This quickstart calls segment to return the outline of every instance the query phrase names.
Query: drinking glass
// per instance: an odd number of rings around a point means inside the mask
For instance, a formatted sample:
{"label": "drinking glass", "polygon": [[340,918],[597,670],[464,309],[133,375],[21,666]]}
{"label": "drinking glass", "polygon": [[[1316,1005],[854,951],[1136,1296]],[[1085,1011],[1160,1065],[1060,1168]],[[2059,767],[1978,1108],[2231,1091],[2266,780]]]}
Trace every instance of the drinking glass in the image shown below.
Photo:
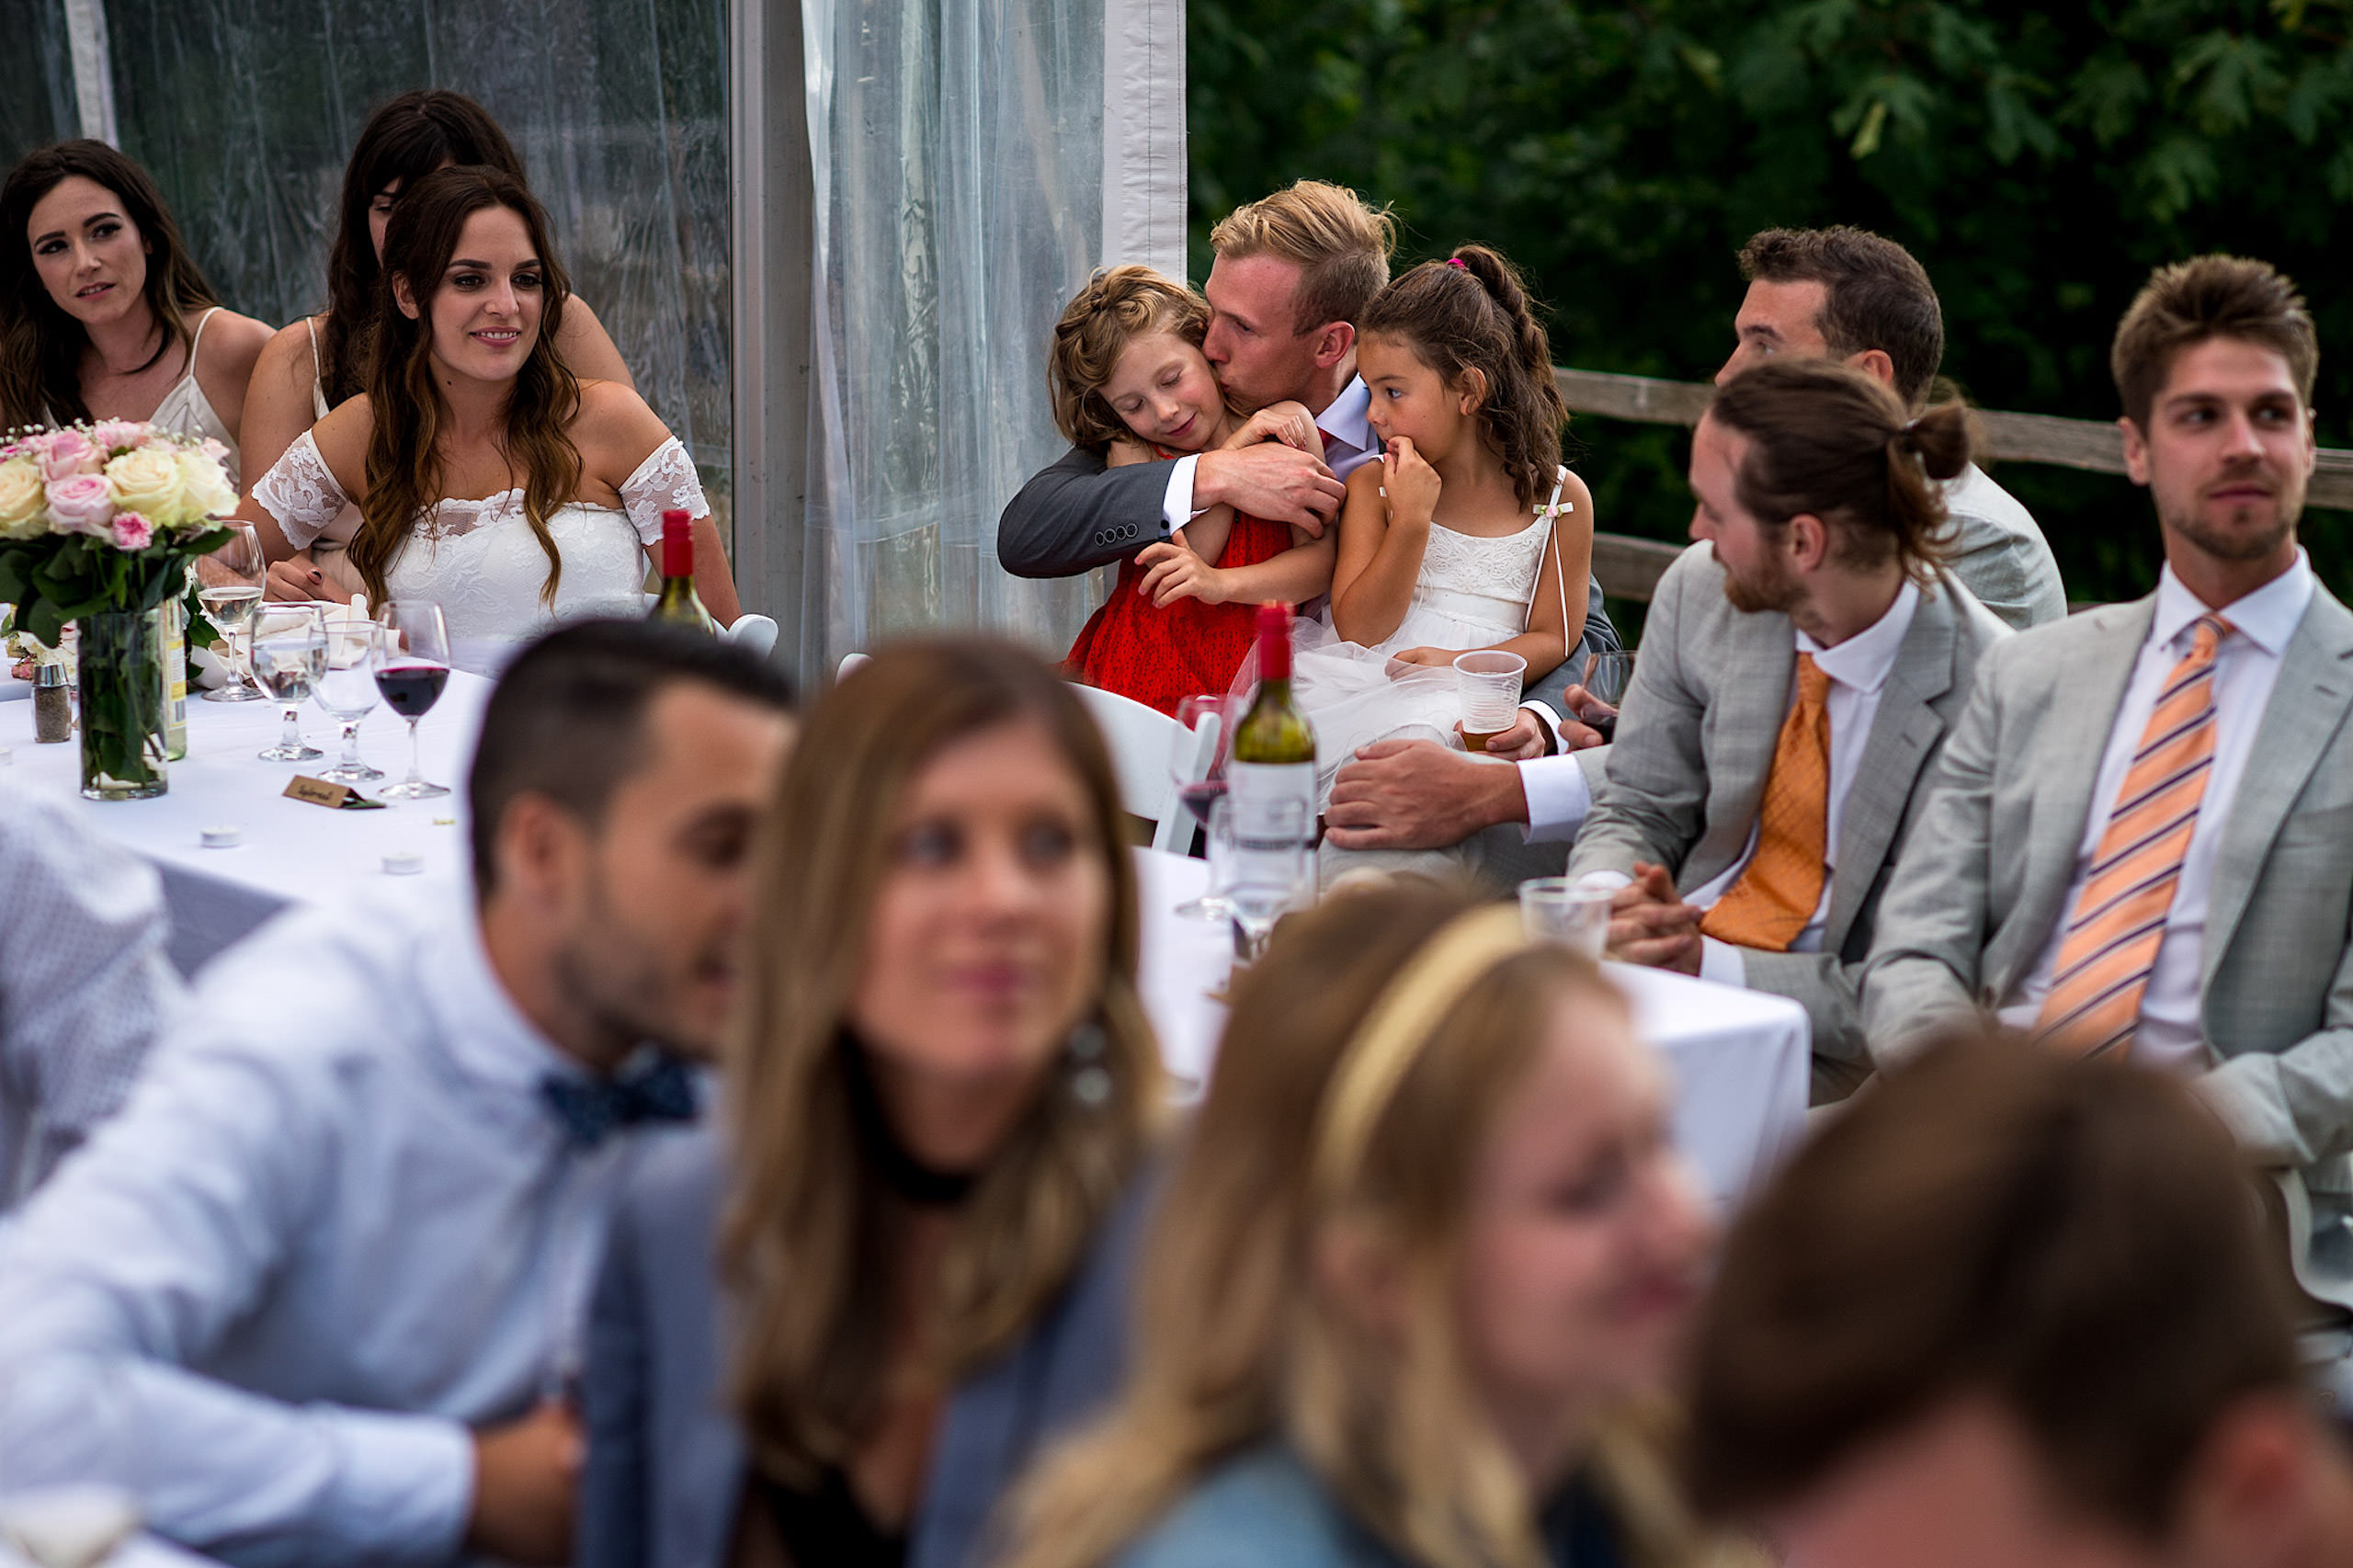
{"label": "drinking glass", "polygon": [[265,631],[257,627],[249,639],[249,656],[254,673],[280,705],[283,723],[280,741],[257,754],[261,759],[297,762],[317,759],[324,753],[305,744],[300,732],[299,708],[312,694],[327,668],[327,639],[322,608],[305,606],[280,606],[268,612],[274,627]]}
{"label": "drinking glass", "polygon": [[1571,715],[1598,732],[1605,743],[1613,741],[1618,711],[1632,676],[1637,651],[1633,650],[1596,652],[1587,656],[1580,683],[1593,702],[1581,713]]}
{"label": "drinking glass", "polygon": [[362,761],[358,753],[358,730],[363,720],[380,699],[371,660],[373,625],[363,624],[329,629],[325,673],[319,679],[313,696],[321,707],[341,725],[342,751],[339,764],[317,775],[327,781],[357,785],[383,778],[383,773]]}
{"label": "drinking glass", "polygon": [[222,660],[231,675],[231,684],[203,694],[205,699],[217,702],[240,702],[267,700],[236,653],[239,631],[250,626],[265,595],[267,563],[254,526],[231,522],[232,537],[221,549],[196,561],[199,601],[207,615],[221,632],[226,652]]}
{"label": "drinking glass", "polygon": [[1211,809],[1211,837],[1213,884],[1221,889],[1231,911],[1237,959],[1252,962],[1261,954],[1277,921],[1307,893],[1313,873],[1313,824],[1301,802],[1293,799],[1238,800],[1230,794]]}
{"label": "drinking glass", "polygon": [[386,704],[408,722],[411,743],[411,766],[407,778],[379,791],[385,800],[420,800],[448,795],[449,788],[424,779],[417,737],[418,720],[432,708],[446,687],[449,673],[449,641],[440,607],[434,601],[401,599],[387,602],[373,637],[371,665],[376,685]]}
{"label": "drinking glass", "polygon": [[[1169,762],[1170,774],[1182,805],[1207,829],[1213,807],[1226,793],[1225,766],[1234,703],[1228,697],[1199,696],[1180,699],[1174,714],[1180,728],[1172,733]],[[1233,911],[1212,881],[1210,892],[1178,905],[1175,913],[1181,917],[1221,922],[1229,918]],[[1193,778],[1202,741],[1201,725],[1215,725],[1209,771],[1205,778]]]}
{"label": "drinking glass", "polygon": [[1482,650],[1463,653],[1453,660],[1461,705],[1461,726],[1467,748],[1483,752],[1488,739],[1511,726],[1516,718],[1527,665],[1522,656],[1502,650]]}
{"label": "drinking glass", "polygon": [[1578,881],[1562,876],[1522,881],[1518,890],[1524,933],[1532,941],[1558,942],[1598,961],[1606,950],[1614,889],[1584,885]]}

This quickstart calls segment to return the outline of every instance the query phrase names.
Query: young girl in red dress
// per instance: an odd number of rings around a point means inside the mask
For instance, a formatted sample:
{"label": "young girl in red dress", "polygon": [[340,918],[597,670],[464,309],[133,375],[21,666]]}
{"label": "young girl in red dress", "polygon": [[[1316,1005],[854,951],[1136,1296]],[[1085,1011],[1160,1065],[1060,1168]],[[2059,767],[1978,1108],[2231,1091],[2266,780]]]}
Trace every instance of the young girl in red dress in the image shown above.
{"label": "young girl in red dress", "polygon": [[[1272,599],[1295,605],[1327,591],[1333,572],[1334,541],[1219,506],[1196,517],[1169,542],[1157,542],[1122,562],[1112,595],[1082,631],[1064,662],[1069,676],[1172,713],[1185,696],[1225,693],[1251,644],[1254,604]],[[1228,411],[1202,348],[1209,310],[1199,294],[1148,267],[1130,264],[1098,272],[1069,304],[1056,327],[1048,369],[1058,426],[1074,444],[1103,452],[1109,466],[1166,460],[1217,448],[1279,438],[1313,452],[1322,449],[1312,415],[1298,403],[1278,403],[1243,421]]]}

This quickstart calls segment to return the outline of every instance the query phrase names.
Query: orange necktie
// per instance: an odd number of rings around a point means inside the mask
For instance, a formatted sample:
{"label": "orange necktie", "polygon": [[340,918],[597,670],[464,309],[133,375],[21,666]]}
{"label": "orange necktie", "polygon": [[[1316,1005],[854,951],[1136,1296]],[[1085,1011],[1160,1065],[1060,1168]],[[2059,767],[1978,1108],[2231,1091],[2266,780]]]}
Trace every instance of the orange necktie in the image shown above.
{"label": "orange necktie", "polygon": [[2234,629],[2222,617],[2210,613],[2195,622],[2192,650],[2175,666],[2159,696],[2119,793],[2080,894],[2069,917],[2037,1029],[2086,1056],[2114,1050],[2128,1054],[2212,767],[2216,724],[2212,687],[2218,645]]}
{"label": "orange necktie", "polygon": [[1809,653],[1797,654],[1798,697],[1779,733],[1762,804],[1756,850],[1734,885],[1702,916],[1701,932],[1726,943],[1769,951],[1784,951],[1810,923],[1820,903],[1826,874],[1830,731],[1825,703],[1830,682]]}

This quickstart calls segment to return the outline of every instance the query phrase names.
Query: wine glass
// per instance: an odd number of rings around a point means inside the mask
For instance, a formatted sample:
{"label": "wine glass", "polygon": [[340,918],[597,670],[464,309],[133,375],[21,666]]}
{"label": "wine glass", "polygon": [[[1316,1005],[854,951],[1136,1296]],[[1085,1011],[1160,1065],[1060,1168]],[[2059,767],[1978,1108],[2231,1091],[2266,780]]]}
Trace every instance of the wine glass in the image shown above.
{"label": "wine glass", "polygon": [[449,787],[426,781],[422,775],[417,733],[418,720],[438,701],[449,676],[449,640],[439,604],[427,600],[399,599],[387,602],[373,637],[371,662],[375,683],[386,704],[408,721],[411,743],[411,766],[407,778],[379,791],[385,800],[420,800],[448,795]]}
{"label": "wine glass", "polygon": [[1618,713],[1632,675],[1636,655],[1635,650],[1612,650],[1592,653],[1586,661],[1581,683],[1592,703],[1585,711],[1572,715],[1600,733],[1605,743],[1613,741]]}
{"label": "wine glass", "polygon": [[327,781],[356,785],[381,779],[384,773],[365,763],[358,755],[358,733],[361,722],[380,699],[371,656],[374,628],[364,623],[356,630],[339,627],[329,631],[325,669],[313,693],[319,705],[341,725],[342,751],[338,765],[317,775]]}
{"label": "wine glass", "polygon": [[[1213,807],[1226,793],[1225,767],[1233,703],[1228,697],[1197,696],[1182,699],[1174,711],[1179,728],[1171,736],[1169,769],[1180,802],[1207,829]],[[1182,917],[1212,921],[1225,921],[1233,912],[1213,884],[1209,893],[1178,905],[1174,913]],[[1210,741],[1210,764],[1206,778],[1195,778],[1204,737],[1200,727],[1205,723],[1216,725],[1214,739]]]}
{"label": "wine glass", "polygon": [[205,699],[219,702],[265,701],[266,694],[258,688],[238,659],[236,648],[239,631],[249,626],[264,597],[267,564],[254,525],[228,522],[233,536],[221,549],[196,561],[199,601],[209,619],[222,633],[226,652],[222,660],[231,676],[231,684],[203,694]]}
{"label": "wine glass", "polygon": [[264,760],[302,762],[316,759],[324,754],[304,743],[300,730],[299,709],[312,695],[327,666],[327,639],[323,609],[311,606],[279,606],[268,611],[268,619],[278,623],[266,632],[256,625],[247,642],[253,672],[280,705],[283,723],[280,741],[257,754]]}
{"label": "wine glass", "polygon": [[1211,809],[1211,839],[1213,880],[1231,907],[1237,959],[1252,962],[1261,954],[1278,919],[1300,901],[1313,875],[1312,822],[1303,804],[1295,799],[1238,799],[1230,793]]}

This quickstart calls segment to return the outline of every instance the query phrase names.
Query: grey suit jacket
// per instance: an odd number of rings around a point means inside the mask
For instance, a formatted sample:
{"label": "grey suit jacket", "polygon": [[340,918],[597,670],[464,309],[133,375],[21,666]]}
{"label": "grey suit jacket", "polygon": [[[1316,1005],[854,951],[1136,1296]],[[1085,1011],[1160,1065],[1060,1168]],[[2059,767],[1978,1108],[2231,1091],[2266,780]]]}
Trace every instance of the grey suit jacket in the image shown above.
{"label": "grey suit jacket", "polygon": [[1961,475],[1942,486],[1953,534],[1946,567],[1997,618],[2017,631],[2064,619],[2068,605],[2055,558],[2034,518],[2018,501],[1972,463]]}
{"label": "grey suit jacket", "polygon": [[[2214,872],[2202,962],[2201,1009],[2212,1068],[2197,1085],[2254,1157],[2279,1173],[2295,1231],[2298,1276],[2314,1296],[2353,1306],[2353,1233],[2343,1223],[2353,1176],[2353,614],[2320,586],[2287,650],[2225,825]],[[1864,1015],[1874,1054],[1884,1061],[1910,1051],[1936,1030],[1999,1005],[2027,975],[2063,913],[2106,745],[2154,611],[2154,597],[2092,610],[2018,638],[1990,654],[1939,765],[1916,840],[1888,892],[1865,975]]]}
{"label": "grey suit jacket", "polygon": [[[1630,873],[1636,859],[1665,865],[1686,892],[1723,873],[1743,856],[1757,819],[1779,733],[1789,708],[1796,652],[1791,623],[1783,614],[1736,611],[1723,595],[1724,573],[1704,542],[1684,551],[1660,582],[1601,788],[1567,864],[1570,876],[1605,869]],[[1744,952],[1747,984],[1802,1002],[1811,1017],[1815,1054],[1852,1063],[1866,1060],[1857,988],[1881,898],[1925,793],[1920,785],[1963,703],[1980,656],[2010,633],[1963,588],[1946,577],[1921,598],[1881,697],[1843,814],[1822,951],[1811,953]]]}
{"label": "grey suit jacket", "polygon": [[[589,1453],[580,1489],[575,1568],[720,1568],[727,1562],[748,1471],[746,1446],[724,1403],[729,1326],[712,1264],[724,1175],[716,1134],[699,1129],[657,1136],[631,1175],[616,1215],[594,1302],[582,1403]],[[994,1506],[1044,1442],[1096,1410],[1116,1389],[1124,1367],[1128,1275],[1156,1185],[1147,1174],[1115,1208],[1069,1286],[1023,1341],[956,1389],[940,1429],[910,1540],[909,1568],[979,1568]]]}
{"label": "grey suit jacket", "polygon": [[1045,578],[1068,577],[1120,559],[1167,537],[1164,509],[1173,463],[1161,461],[1108,468],[1102,454],[1074,447],[1059,460],[1032,477],[1006,506],[1000,517],[998,551],[1003,569],[1018,577]]}

